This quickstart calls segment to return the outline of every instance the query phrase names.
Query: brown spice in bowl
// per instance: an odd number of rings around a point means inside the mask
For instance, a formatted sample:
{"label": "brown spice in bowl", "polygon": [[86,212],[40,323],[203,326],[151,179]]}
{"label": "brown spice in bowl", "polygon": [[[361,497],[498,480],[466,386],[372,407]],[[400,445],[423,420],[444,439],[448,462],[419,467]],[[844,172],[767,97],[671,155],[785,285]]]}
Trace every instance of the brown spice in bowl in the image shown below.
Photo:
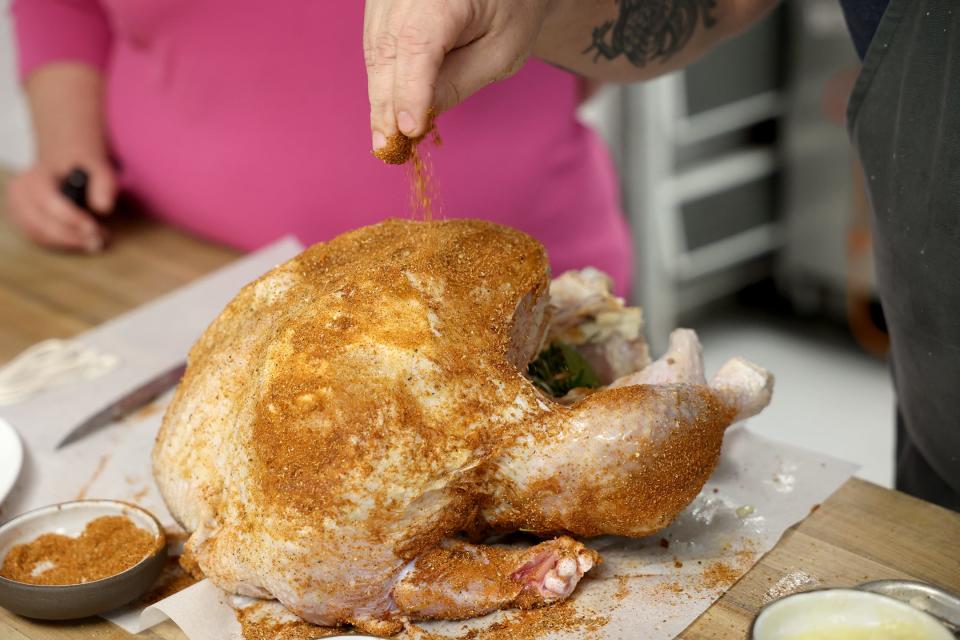
{"label": "brown spice in bowl", "polygon": [[162,538],[139,527],[126,516],[103,516],[90,521],[78,538],[52,533],[42,534],[31,542],[15,545],[6,556],[0,569],[0,576],[18,582],[39,585],[68,585],[90,582],[112,576],[132,567],[158,548],[163,542]]}

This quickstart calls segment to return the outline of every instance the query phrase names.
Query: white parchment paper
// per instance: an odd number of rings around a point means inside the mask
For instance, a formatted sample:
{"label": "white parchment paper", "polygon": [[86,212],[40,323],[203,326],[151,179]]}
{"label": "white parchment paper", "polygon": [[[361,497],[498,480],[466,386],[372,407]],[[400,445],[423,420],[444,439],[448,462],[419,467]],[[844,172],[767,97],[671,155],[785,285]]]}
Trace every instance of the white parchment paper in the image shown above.
{"label": "white parchment paper", "polygon": [[[614,537],[597,538],[587,543],[602,554],[604,561],[580,585],[572,598],[577,617],[586,621],[583,628],[574,627],[543,637],[567,640],[588,636],[599,639],[672,638],[682,631],[775,544],[784,531],[830,495],[857,469],[853,464],[768,440],[744,427],[735,427],[727,433],[720,463],[704,490],[671,526],[653,537],[637,540]],[[153,511],[165,526],[174,524],[162,502],[150,472],[150,452],[169,394],[142,412],[105,428],[60,451],[30,451],[26,479],[9,515],[42,505],[84,496],[128,500]],[[126,609],[106,616],[133,634],[169,616],[193,640],[235,640],[241,637],[229,597],[205,580],[142,611]],[[410,640],[425,637],[425,633],[456,638],[471,630],[518,623],[523,614],[506,611],[468,622],[418,624],[401,637]]]}
{"label": "white parchment paper", "polygon": [[77,425],[151,379],[183,362],[190,347],[210,323],[243,286],[277,265],[297,255],[303,246],[293,238],[285,238],[244,257],[191,283],[71,339],[79,344],[117,360],[119,364],[103,376],[91,381],[80,380],[41,391],[21,403],[0,407],[0,416],[8,420],[33,447],[52,449],[72,432]]}
{"label": "white parchment paper", "polygon": [[[149,452],[172,391],[120,421],[93,432],[59,450],[55,446],[85,418],[120,398],[127,390],[135,388],[186,359],[188,349],[244,285],[303,250],[296,240],[288,237],[241,258],[226,267],[73,339],[119,358],[120,365],[102,378],[70,383],[43,391],[20,403],[0,408],[0,414],[16,428],[24,445],[23,467],[12,491],[0,506],[0,523],[31,508],[82,498],[112,498],[139,504],[157,515],[164,526],[175,527],[152,479]],[[139,612],[127,612],[116,619],[127,631],[136,632],[142,627]]]}
{"label": "white parchment paper", "polygon": [[[728,431],[720,462],[706,488],[669,528],[652,537],[638,540],[610,537],[587,541],[605,560],[583,580],[572,598],[573,618],[585,622],[543,635],[543,640],[670,638],[682,631],[774,545],[788,527],[804,518],[812,508],[833,493],[857,468],[852,464],[768,440],[742,426]],[[85,389],[62,389],[52,394],[40,395],[12,411],[2,412],[18,430],[26,446],[25,466],[14,491],[0,508],[0,521],[38,506],[86,497],[118,499],[136,503],[153,512],[165,526],[175,527],[152,478],[149,455],[171,392],[133,414],[57,451],[53,446],[71,422],[62,417],[91,409]],[[123,341],[101,328],[91,333],[105,344],[133,344],[144,353],[154,348],[163,352],[137,358],[131,349],[126,357],[138,375],[161,370],[177,360],[242,285],[298,251],[299,246],[287,242],[191,286],[189,290],[117,321]],[[235,640],[242,634],[233,609],[238,602],[205,580],[142,610],[130,607],[105,616],[132,634],[170,617],[193,640]],[[404,640],[441,636],[458,638],[472,631],[499,627],[501,635],[529,614],[502,612],[469,622],[419,624],[404,633]],[[174,345],[146,343],[136,336],[160,334],[172,317],[180,319]],[[49,416],[58,416],[52,433],[45,421]],[[284,617],[277,604],[265,604],[264,609],[276,608],[277,618]],[[534,614],[542,618],[551,616],[549,608]],[[179,307],[191,306],[190,314],[178,314]],[[107,379],[88,383],[97,386],[110,384]]]}

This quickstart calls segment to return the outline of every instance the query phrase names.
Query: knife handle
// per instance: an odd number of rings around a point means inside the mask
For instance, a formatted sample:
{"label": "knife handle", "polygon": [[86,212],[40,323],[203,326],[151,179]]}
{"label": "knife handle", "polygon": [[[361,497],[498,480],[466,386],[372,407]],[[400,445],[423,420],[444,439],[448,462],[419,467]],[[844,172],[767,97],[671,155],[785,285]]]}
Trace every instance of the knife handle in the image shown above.
{"label": "knife handle", "polygon": [[74,168],[68,175],[61,180],[59,187],[59,191],[69,200],[78,207],[85,210],[89,210],[87,199],[87,189],[89,181],[89,177],[86,171],[80,168]]}

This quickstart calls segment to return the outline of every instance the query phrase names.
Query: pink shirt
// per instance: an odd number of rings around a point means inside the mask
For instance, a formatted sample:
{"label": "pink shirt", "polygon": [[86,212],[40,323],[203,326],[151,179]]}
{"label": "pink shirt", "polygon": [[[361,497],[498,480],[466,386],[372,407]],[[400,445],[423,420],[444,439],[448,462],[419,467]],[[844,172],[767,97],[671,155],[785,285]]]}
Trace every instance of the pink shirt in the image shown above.
{"label": "pink shirt", "polygon": [[[82,61],[103,69],[107,80],[107,119],[111,145],[120,165],[123,184],[158,217],[205,237],[250,250],[290,232],[309,244],[391,216],[410,216],[407,171],[385,165],[371,156],[367,94],[361,42],[363,1],[285,0],[278,2],[239,0],[13,0],[22,75],[56,59]],[[630,242],[618,200],[618,187],[609,155],[597,136],[574,118],[578,102],[578,79],[566,72],[532,59],[516,76],[486,88],[438,120],[443,146],[431,152],[443,216],[484,218],[519,228],[540,239],[547,247],[555,272],[592,265],[612,274],[621,294],[630,286]]]}

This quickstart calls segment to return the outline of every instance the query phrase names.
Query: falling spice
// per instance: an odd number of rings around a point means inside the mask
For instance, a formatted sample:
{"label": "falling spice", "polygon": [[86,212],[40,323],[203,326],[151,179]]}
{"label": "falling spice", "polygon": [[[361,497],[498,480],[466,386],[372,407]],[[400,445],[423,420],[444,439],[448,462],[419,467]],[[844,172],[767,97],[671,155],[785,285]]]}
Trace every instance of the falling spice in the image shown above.
{"label": "falling spice", "polygon": [[90,582],[115,575],[135,565],[164,544],[164,538],[140,528],[125,516],[104,516],[89,522],[79,537],[73,537],[52,533],[44,534],[30,542],[14,546],[3,560],[0,576],[19,582],[40,585],[64,585]]}
{"label": "falling spice", "polygon": [[437,196],[430,157],[420,146],[421,142],[428,137],[434,146],[439,146],[442,142],[435,124],[436,112],[431,108],[427,115],[428,121],[426,132],[420,136],[411,139],[398,131],[388,138],[386,146],[373,152],[374,156],[388,164],[402,165],[409,161],[410,199],[411,213],[426,221],[432,220],[434,202]]}
{"label": "falling spice", "polygon": [[[411,152],[410,177],[410,200],[411,212],[414,216],[426,221],[432,220],[434,205],[438,198],[431,159],[428,152],[418,145],[414,146]],[[431,120],[432,143],[437,147],[442,143],[437,131]]]}

